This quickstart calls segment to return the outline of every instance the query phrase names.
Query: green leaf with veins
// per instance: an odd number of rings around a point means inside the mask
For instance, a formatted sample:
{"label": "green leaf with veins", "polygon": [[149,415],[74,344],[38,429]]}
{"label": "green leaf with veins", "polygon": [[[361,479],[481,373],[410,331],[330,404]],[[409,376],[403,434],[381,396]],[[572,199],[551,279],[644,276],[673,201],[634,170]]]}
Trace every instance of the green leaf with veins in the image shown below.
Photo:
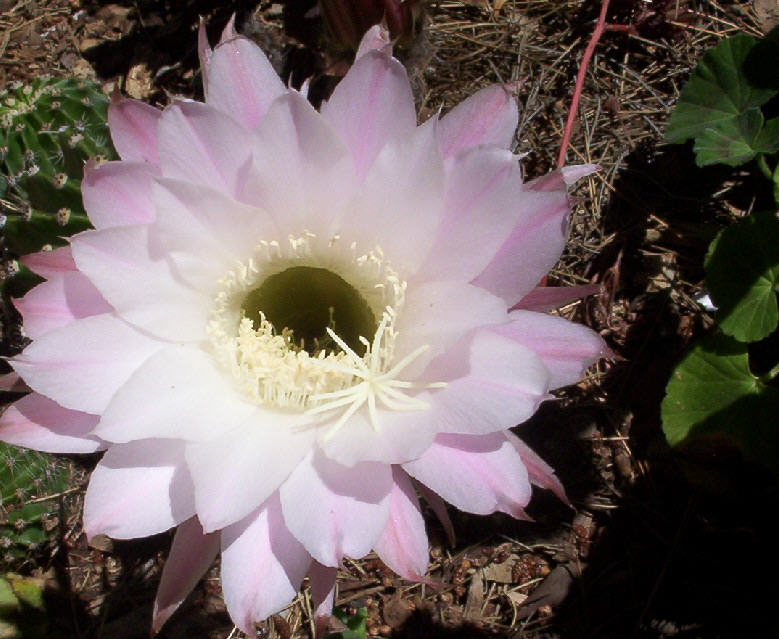
{"label": "green leaf with veins", "polygon": [[696,137],[694,148],[696,155],[696,164],[703,166],[720,163],[732,166],[738,166],[751,160],[759,153],[772,153],[779,150],[779,118],[770,119],[764,126],[764,119],[759,107],[751,107],[734,118],[721,121],[716,127],[707,129]]}
{"label": "green leaf with veins", "polygon": [[774,331],[779,320],[776,291],[779,286],[779,220],[774,212],[762,212],[747,217],[722,231],[712,243],[705,261],[706,283],[714,303],[717,307],[717,320],[723,332],[741,341],[750,342],[762,339]]}
{"label": "green leaf with veins", "polygon": [[763,463],[779,475],[779,389],[752,374],[749,367],[747,346],[721,333],[701,339],[676,367],[666,388],[666,394],[661,407],[663,429],[670,444],[676,445],[695,435],[719,433],[733,440],[746,456]]}
{"label": "green leaf with veins", "polygon": [[757,42],[753,37],[744,34],[724,39],[717,47],[706,53],[682,91],[679,100],[669,121],[666,132],[666,140],[671,143],[681,143],[690,138],[701,136],[709,129],[719,129],[723,124],[732,128],[732,121],[748,109],[761,106],[777,93],[773,87],[758,88],[750,84],[742,68],[747,57]]}

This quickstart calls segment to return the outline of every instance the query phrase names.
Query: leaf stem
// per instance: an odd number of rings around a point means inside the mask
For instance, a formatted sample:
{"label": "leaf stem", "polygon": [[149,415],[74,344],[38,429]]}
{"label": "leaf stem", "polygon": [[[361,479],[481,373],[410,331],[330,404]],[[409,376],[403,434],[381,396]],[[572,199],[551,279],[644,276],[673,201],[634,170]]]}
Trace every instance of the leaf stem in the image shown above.
{"label": "leaf stem", "polygon": [[773,173],[768,165],[765,155],[761,153],[755,157],[758,167],[765,177],[771,181],[773,181]]}
{"label": "leaf stem", "polygon": [[765,374],[760,377],[760,382],[767,383],[773,380],[779,373],[779,363],[777,363],[772,369]]}

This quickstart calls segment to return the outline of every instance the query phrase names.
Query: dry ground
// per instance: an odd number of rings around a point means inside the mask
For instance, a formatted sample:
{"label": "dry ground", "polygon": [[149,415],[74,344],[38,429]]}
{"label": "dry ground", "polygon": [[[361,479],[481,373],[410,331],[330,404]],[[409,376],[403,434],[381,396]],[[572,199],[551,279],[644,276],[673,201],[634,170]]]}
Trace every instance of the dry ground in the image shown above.
{"label": "dry ground", "polygon": [[[431,577],[444,585],[435,589],[398,580],[373,558],[346,563],[341,573],[339,604],[368,608],[370,633],[390,637],[512,638],[758,637],[775,627],[771,593],[758,588],[758,578],[778,569],[769,516],[777,507],[776,483],[723,444],[706,443],[680,453],[669,451],[659,427],[659,405],[670,369],[692,339],[708,328],[710,320],[693,299],[702,282],[701,258],[720,225],[749,209],[764,196],[746,175],[694,167],[689,149],[663,146],[662,129],[681,87],[700,53],[738,31],[759,35],[761,26],[748,2],[701,0],[613,0],[609,23],[633,25],[633,29],[606,31],[589,70],[568,161],[600,163],[602,171],[579,186],[570,245],[551,276],[554,283],[601,283],[602,294],[561,311],[601,332],[617,355],[517,430],[558,470],[573,504],[572,510],[539,492],[530,508],[534,523],[452,513],[458,537],[453,546],[430,516]],[[0,84],[42,73],[90,77],[162,106],[168,93],[199,95],[195,32],[198,14],[207,17],[212,42],[234,10],[241,29],[263,45],[280,71],[295,83],[313,75],[312,95],[325,97],[344,62],[322,54],[315,20],[302,18],[312,3],[174,1],[0,0]],[[522,115],[516,142],[530,177],[553,169],[579,61],[601,4],[594,0],[508,0],[498,6],[487,0],[432,2],[425,33],[405,55],[423,116],[449,107],[489,82],[515,82]],[[53,557],[39,561],[58,588],[52,602],[54,637],[125,639],[147,636],[154,591],[170,537],[88,547],[79,526],[77,490]],[[160,637],[235,637],[219,595],[215,568]],[[257,630],[265,637],[309,637],[309,603],[304,593],[288,610]],[[95,460],[74,462],[86,470]]]}

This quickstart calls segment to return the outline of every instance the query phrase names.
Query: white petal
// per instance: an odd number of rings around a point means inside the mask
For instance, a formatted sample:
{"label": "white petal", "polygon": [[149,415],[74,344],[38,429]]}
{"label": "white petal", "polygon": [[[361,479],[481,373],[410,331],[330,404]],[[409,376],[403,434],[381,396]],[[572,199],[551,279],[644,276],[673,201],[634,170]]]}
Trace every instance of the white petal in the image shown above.
{"label": "white petal", "polygon": [[92,473],[84,503],[84,530],[90,538],[100,533],[120,539],[150,536],[164,531],[195,515],[192,483],[184,462],[184,443],[168,440],[146,440],[125,444],[115,445],[110,448]]}
{"label": "white petal", "polygon": [[194,481],[198,516],[206,531],[216,530],[237,521],[259,506],[280,486],[310,449],[315,435],[314,430],[306,423],[309,418],[300,414],[256,407],[254,414],[217,439],[202,443],[187,444],[186,458]]}
{"label": "white petal", "polygon": [[51,398],[64,407],[94,414],[101,414],[115,393],[144,361],[162,347],[164,343],[145,336],[112,314],[104,314],[77,320],[67,326],[47,333],[31,344],[19,355],[10,361],[14,368],[25,380],[31,388]]}
{"label": "white petal", "polygon": [[234,387],[228,373],[217,367],[212,358],[195,345],[170,345],[148,359],[117,392],[104,412],[96,432],[104,439],[115,442],[124,442],[147,438],[171,438],[189,441],[204,441],[213,440],[252,418],[258,410],[257,406],[246,400]]}
{"label": "white petal", "polygon": [[278,495],[273,495],[261,507],[241,521],[226,528],[222,533],[222,550],[221,573],[223,596],[232,620],[248,636],[254,635],[254,623],[263,620],[282,609],[294,598],[311,563],[311,557],[286,528],[281,512]]}
{"label": "white petal", "polygon": [[148,223],[153,221],[155,213],[151,192],[152,177],[159,172],[154,166],[147,163],[119,162],[107,162],[98,165],[90,160],[85,167],[82,183],[82,191],[84,206],[93,225],[98,229]]}
{"label": "white petal", "polygon": [[389,496],[392,484],[390,468],[384,464],[362,463],[350,468],[335,463],[317,451],[313,451],[298,466],[281,488],[280,495],[284,519],[289,529],[315,559],[326,566],[339,566],[344,555],[359,558],[368,553],[380,537],[389,513]]}

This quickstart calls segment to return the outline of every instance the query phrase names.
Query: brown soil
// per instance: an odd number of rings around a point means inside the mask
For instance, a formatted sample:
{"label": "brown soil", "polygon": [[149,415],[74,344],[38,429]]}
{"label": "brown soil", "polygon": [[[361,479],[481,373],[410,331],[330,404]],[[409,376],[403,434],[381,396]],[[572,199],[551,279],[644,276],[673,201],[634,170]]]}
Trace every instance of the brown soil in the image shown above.
{"label": "brown soil", "polygon": [[[434,517],[429,517],[432,578],[442,584],[438,589],[404,582],[387,571],[374,557],[346,563],[340,575],[339,604],[367,608],[369,634],[397,638],[575,638],[756,637],[777,633],[772,594],[760,578],[779,570],[770,515],[777,511],[776,483],[762,470],[746,463],[734,449],[715,441],[671,452],[660,430],[659,407],[671,369],[692,340],[710,327],[711,320],[692,298],[702,285],[702,257],[717,229],[764,197],[747,175],[694,166],[689,148],[663,145],[662,129],[681,87],[701,52],[738,31],[759,35],[761,27],[748,2],[720,0],[614,0],[608,23],[634,25],[632,31],[606,31],[589,70],[568,161],[599,163],[604,169],[578,187],[570,245],[551,276],[552,283],[600,282],[604,292],[561,312],[600,331],[617,356],[596,366],[587,379],[547,405],[517,432],[557,469],[573,505],[572,510],[540,491],[528,510],[536,522],[518,522],[504,516],[474,517],[452,511],[458,540],[450,546]],[[285,3],[186,1],[0,0],[0,85],[44,73],[89,77],[161,107],[170,93],[200,97],[195,35],[199,14],[205,17],[212,42],[233,11],[240,30],[259,41],[283,76],[296,84],[311,76],[314,99],[326,96],[344,62],[324,53],[315,18],[304,18],[313,1],[291,0]],[[524,164],[530,177],[553,169],[579,62],[601,4],[594,0],[509,0],[498,5],[486,0],[443,0],[429,5],[429,21],[420,39],[404,54],[423,116],[450,107],[482,86],[496,82],[515,82],[522,115],[515,149],[529,154]],[[76,461],[82,478],[53,554],[28,567],[51,576],[52,637],[126,639],[148,636],[152,600],[170,540],[168,535],[130,542],[98,541],[89,547],[80,529],[78,504],[92,459]],[[215,566],[159,637],[237,638],[219,596],[218,571]],[[258,636],[297,638],[310,636],[310,604],[305,591],[289,609],[258,628]]]}

